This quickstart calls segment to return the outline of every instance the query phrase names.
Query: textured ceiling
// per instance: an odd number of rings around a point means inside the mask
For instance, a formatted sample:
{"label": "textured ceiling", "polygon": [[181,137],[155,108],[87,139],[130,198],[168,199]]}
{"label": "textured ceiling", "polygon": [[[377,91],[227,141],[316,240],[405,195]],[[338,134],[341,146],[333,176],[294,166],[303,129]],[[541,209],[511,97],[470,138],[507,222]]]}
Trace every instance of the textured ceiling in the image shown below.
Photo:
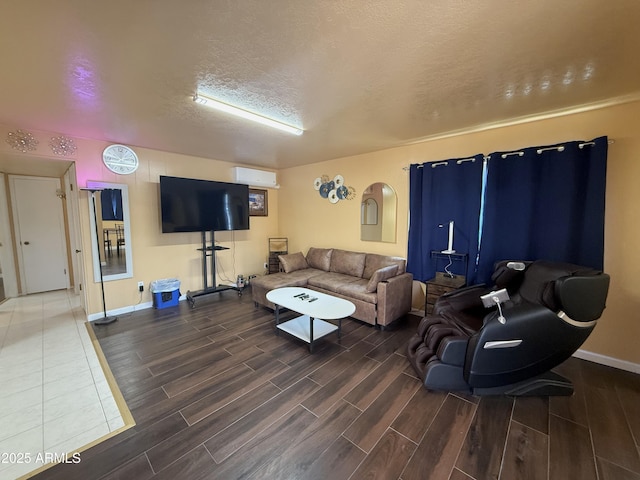
{"label": "textured ceiling", "polygon": [[[33,129],[265,167],[282,168],[386,148],[444,133],[640,93],[640,65],[639,42],[635,31],[640,23],[640,0],[537,0],[529,3],[510,0],[196,0],[114,0],[106,2],[79,0],[4,0],[0,20],[0,123],[14,128]],[[196,89],[305,128],[303,136],[295,137],[204,108],[189,100]]]}

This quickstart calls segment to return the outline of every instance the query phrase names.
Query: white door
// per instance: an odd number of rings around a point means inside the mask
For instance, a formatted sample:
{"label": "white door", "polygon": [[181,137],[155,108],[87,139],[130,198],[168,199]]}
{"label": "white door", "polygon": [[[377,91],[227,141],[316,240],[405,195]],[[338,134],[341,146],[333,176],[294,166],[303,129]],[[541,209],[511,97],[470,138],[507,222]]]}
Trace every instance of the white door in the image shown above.
{"label": "white door", "polygon": [[62,199],[57,196],[60,186],[60,179],[53,178],[18,176],[10,176],[11,191],[21,279],[22,291],[27,294],[68,288],[67,260]]}
{"label": "white door", "polygon": [[76,172],[75,163],[73,163],[65,174],[64,179],[65,185],[68,220],[71,260],[74,276],[74,293],[79,295],[81,307],[86,311],[86,291],[84,285],[85,272],[84,271],[84,258],[82,250],[82,243],[78,199],[78,190],[76,182]]}
{"label": "white door", "polygon": [[18,289],[14,258],[12,245],[11,228],[7,197],[5,186],[5,174],[0,174],[0,262],[2,269],[2,278],[5,297],[12,298],[18,296]]}

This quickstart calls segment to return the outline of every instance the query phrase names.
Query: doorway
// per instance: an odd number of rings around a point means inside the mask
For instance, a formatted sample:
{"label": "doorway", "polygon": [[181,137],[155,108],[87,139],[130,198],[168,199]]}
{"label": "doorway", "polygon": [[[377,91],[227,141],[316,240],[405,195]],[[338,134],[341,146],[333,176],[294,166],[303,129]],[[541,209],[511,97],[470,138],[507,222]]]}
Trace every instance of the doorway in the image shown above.
{"label": "doorway", "polygon": [[67,249],[64,221],[63,203],[64,195],[58,178],[10,175],[9,179],[16,240],[16,247],[20,276],[21,290],[23,294],[28,294],[70,288],[69,279]]}

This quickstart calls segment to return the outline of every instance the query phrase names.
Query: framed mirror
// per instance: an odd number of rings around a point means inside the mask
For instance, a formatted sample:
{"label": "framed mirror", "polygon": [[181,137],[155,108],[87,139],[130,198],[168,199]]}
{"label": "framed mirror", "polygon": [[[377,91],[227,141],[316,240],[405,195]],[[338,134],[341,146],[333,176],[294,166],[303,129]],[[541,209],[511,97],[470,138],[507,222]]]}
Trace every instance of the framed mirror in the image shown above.
{"label": "framed mirror", "polygon": [[[89,193],[89,213],[92,242],[92,254],[95,283],[100,281],[99,261],[102,263],[103,281],[110,281],[133,277],[130,218],[129,212],[128,189],[127,185],[101,182],[89,181],[87,187],[102,190],[94,192],[96,211],[94,216],[92,195]],[[96,240],[96,224],[99,237]]]}
{"label": "framed mirror", "polygon": [[366,241],[373,241],[394,243],[396,240],[396,222],[397,196],[394,190],[388,184],[379,182],[371,185],[365,189],[362,195],[361,208],[361,240]]}

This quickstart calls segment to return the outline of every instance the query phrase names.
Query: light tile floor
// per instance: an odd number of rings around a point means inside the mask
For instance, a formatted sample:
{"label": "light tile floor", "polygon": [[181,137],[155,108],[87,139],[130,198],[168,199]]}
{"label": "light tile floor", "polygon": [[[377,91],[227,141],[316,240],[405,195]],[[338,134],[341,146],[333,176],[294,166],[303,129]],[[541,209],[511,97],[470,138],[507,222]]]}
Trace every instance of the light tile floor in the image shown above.
{"label": "light tile floor", "polygon": [[0,480],[17,478],[41,467],[53,456],[72,452],[124,426],[124,422],[97,356],[85,324],[86,316],[80,305],[79,297],[71,291],[62,290],[10,299],[0,305]]}

